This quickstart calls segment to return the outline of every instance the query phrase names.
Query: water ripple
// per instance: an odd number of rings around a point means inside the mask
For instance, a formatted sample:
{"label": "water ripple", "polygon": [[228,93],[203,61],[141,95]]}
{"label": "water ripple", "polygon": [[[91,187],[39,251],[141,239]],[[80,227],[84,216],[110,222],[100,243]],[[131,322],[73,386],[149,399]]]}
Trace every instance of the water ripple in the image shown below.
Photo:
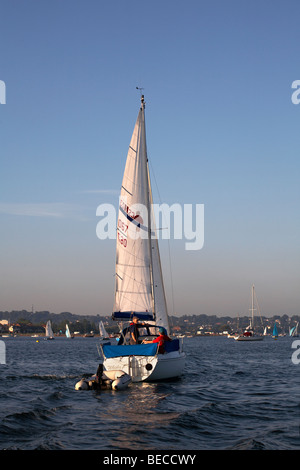
{"label": "water ripple", "polygon": [[95,372],[98,363],[96,339],[67,341],[62,339],[54,342],[34,342],[29,338],[14,338],[7,347],[7,365],[0,368],[0,379],[5,386],[0,390],[0,440],[2,449],[131,449],[133,441],[135,449],[152,450],[220,449],[241,450],[298,449],[300,445],[299,432],[300,417],[299,382],[298,368],[291,363],[291,345],[288,337],[276,342],[267,339],[257,345],[241,344],[225,338],[190,338],[185,340],[187,363],[185,374],[178,380],[155,383],[132,384],[126,391],[78,392],[73,389],[75,384],[83,375],[88,376]]}

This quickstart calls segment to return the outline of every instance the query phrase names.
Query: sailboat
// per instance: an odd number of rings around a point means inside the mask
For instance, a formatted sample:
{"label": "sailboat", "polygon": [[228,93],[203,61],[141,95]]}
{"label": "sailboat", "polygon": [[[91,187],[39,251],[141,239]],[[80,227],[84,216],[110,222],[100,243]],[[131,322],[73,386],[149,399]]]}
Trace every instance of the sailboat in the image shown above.
{"label": "sailboat", "polygon": [[[150,381],[177,377],[182,374],[185,363],[185,354],[182,347],[182,339],[175,338],[165,344],[165,354],[158,354],[158,343],[141,344],[144,339],[150,341],[157,337],[159,327],[163,328],[169,334],[170,330],[155,222],[147,153],[145,122],[145,106],[144,95],[141,95],[141,104],[129,146],[121,190],[117,227],[115,289],[115,298],[112,318],[119,323],[121,334],[118,345],[100,345],[103,356],[103,365],[106,370],[112,370],[121,369],[131,376],[133,382]],[[139,344],[133,345],[128,344],[128,328],[124,327],[124,322],[129,322],[136,316],[139,321],[146,322],[138,325],[139,333]]]}
{"label": "sailboat", "polygon": [[94,337],[94,332],[92,331],[91,330],[88,334],[88,332],[84,334],[84,337]]}
{"label": "sailboat", "polygon": [[51,322],[52,321],[48,320],[45,328],[45,339],[49,340],[53,340],[54,339],[54,335],[52,329]]}
{"label": "sailboat", "polygon": [[276,322],[275,322],[273,330],[272,336],[274,339],[278,339],[278,332]]}
{"label": "sailboat", "polygon": [[234,339],[238,341],[260,341],[264,339],[264,336],[255,334],[254,331],[254,310],[255,312],[254,304],[254,300],[255,290],[254,285],[252,285],[251,296],[252,301],[251,304],[251,312],[252,312],[249,325],[245,330],[242,335],[237,335]]}
{"label": "sailboat", "polygon": [[109,336],[107,332],[103,323],[103,321],[100,321],[99,324],[99,329],[100,339],[104,340],[105,339],[109,339]]}
{"label": "sailboat", "polygon": [[73,339],[74,337],[75,336],[71,335],[70,331],[69,326],[70,325],[66,324],[66,329],[65,334],[67,338]]}
{"label": "sailboat", "polygon": [[289,336],[296,337],[298,337],[298,321],[295,326],[291,328],[289,332]]}

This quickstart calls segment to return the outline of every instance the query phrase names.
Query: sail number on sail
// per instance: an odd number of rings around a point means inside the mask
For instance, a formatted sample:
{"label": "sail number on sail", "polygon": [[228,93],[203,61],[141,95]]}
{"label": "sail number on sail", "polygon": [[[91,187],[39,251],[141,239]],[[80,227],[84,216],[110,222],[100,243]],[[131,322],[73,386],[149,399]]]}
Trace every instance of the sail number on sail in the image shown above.
{"label": "sail number on sail", "polygon": [[117,236],[118,242],[126,248],[127,246],[127,238],[125,237],[118,231],[118,235]]}
{"label": "sail number on sail", "polygon": [[127,237],[128,225],[124,223],[121,219],[118,219],[118,233],[117,238],[119,242],[119,243],[125,247],[127,247]]}
{"label": "sail number on sail", "polygon": [[[127,238],[128,234],[134,239],[139,238],[139,229],[143,229],[147,232],[147,228],[143,226],[143,219],[141,216],[140,212],[134,212],[121,197],[120,200],[120,213],[119,211],[120,216],[126,217],[126,223],[119,217],[117,226],[118,230],[117,229],[118,234],[117,236],[118,242],[126,248],[127,246]],[[146,210],[143,205],[139,204],[134,204],[140,209],[142,209],[142,212]],[[132,222],[134,226],[134,230],[130,230],[129,223]]]}

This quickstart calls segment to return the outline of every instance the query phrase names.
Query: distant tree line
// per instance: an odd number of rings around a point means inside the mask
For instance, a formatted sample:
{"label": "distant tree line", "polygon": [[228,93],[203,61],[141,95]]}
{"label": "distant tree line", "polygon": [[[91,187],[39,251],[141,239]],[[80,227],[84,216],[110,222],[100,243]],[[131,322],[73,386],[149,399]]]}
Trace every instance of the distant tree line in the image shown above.
{"label": "distant tree line", "polygon": [[[19,311],[0,311],[0,320],[6,320],[11,324],[18,323],[20,326],[20,333],[43,333],[47,320],[51,321],[54,333],[65,332],[66,324],[68,323],[71,333],[77,332],[84,334],[93,331],[97,334],[99,333],[98,325],[100,320],[104,322],[106,329],[109,334],[118,332],[118,326],[112,319],[110,315],[106,316],[94,315],[78,315],[67,312],[56,314],[48,311],[32,312],[25,310]],[[235,318],[227,316],[221,317],[214,315],[209,315],[201,314],[196,315],[170,316],[170,324],[172,332],[175,332],[196,334],[201,327],[213,332],[218,333],[224,331],[234,331],[245,328],[249,323],[249,316]],[[288,333],[290,328],[300,321],[300,315],[294,315],[290,317],[287,315],[276,315],[272,317],[256,317],[255,322],[257,330],[260,331],[266,326],[273,327],[276,321],[278,329],[282,332]]]}
{"label": "distant tree line", "polygon": [[7,320],[9,323],[7,327],[2,326],[2,331],[7,329],[10,325],[17,324],[19,325],[18,329],[20,333],[44,333],[46,322],[50,319],[53,331],[56,334],[60,333],[65,334],[66,324],[68,324],[71,333],[77,332],[80,334],[90,333],[92,331],[97,334],[99,333],[99,329],[98,325],[100,320],[104,322],[108,333],[113,333],[118,331],[117,325],[108,317],[100,317],[100,315],[91,316],[76,315],[69,312],[63,312],[59,314],[51,313],[49,311],[33,312],[24,310],[20,311],[0,311],[0,320]]}

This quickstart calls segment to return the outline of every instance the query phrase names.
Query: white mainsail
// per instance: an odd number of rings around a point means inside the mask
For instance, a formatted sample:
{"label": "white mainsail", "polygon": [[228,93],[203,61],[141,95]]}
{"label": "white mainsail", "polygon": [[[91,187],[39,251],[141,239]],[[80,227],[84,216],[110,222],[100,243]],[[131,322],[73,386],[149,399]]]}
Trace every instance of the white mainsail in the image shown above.
{"label": "white mainsail", "polygon": [[108,338],[109,336],[107,332],[103,323],[103,321],[100,321],[99,324],[99,331],[100,337],[104,338]]}
{"label": "white mainsail", "polygon": [[66,324],[66,332],[65,333],[67,338],[71,338],[71,336],[68,324]]}
{"label": "white mainsail", "polygon": [[128,150],[120,197],[120,203],[117,226],[116,277],[114,312],[114,319],[129,320],[134,314],[141,319],[153,321],[157,324],[165,327],[169,333],[169,327],[158,245],[156,234],[154,217],[152,209],[152,198],[146,145],[145,116],[144,112],[145,104],[142,96],[141,105]]}
{"label": "white mainsail", "polygon": [[54,336],[51,325],[51,321],[49,320],[48,320],[46,325],[45,332],[45,336],[51,338]]}
{"label": "white mainsail", "polygon": [[297,321],[296,326],[292,327],[290,330],[289,335],[295,337],[299,336],[298,335],[298,323]]}

